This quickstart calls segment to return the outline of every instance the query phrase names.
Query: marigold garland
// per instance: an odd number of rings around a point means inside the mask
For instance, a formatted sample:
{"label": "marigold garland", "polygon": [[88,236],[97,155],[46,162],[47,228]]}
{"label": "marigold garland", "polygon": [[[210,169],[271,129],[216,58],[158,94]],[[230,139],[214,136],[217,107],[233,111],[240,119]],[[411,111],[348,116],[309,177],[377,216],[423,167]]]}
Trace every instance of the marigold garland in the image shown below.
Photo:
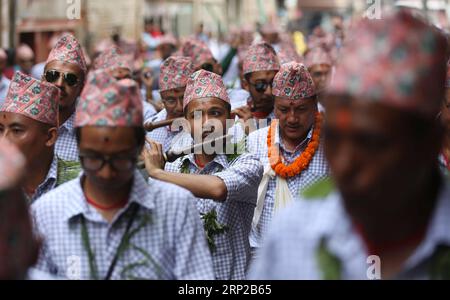
{"label": "marigold garland", "polygon": [[272,122],[268,134],[267,140],[269,161],[272,168],[278,176],[285,178],[293,177],[298,175],[304,170],[308,167],[318,148],[319,147],[322,121],[323,118],[321,113],[317,113],[315,119],[315,123],[312,138],[308,144],[305,150],[291,165],[287,166],[282,162],[281,157],[279,153],[279,148],[274,144],[272,144],[272,134],[277,131],[278,121],[274,120]]}

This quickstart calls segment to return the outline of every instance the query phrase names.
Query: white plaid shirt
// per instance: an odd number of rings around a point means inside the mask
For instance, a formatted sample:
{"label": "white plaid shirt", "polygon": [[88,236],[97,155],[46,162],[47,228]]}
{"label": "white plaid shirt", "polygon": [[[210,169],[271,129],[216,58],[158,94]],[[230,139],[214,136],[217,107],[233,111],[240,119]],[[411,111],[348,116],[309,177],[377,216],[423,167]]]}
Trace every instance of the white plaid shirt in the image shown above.
{"label": "white plaid shirt", "polygon": [[194,205],[195,198],[188,191],[173,185],[156,181],[148,185],[138,171],[136,171],[128,205],[119,212],[110,225],[96,210],[87,203],[81,186],[81,177],[64,184],[45,195],[31,206],[37,233],[44,238],[44,245],[36,268],[55,276],[73,279],[91,279],[88,255],[82,239],[81,217],[85,219],[91,247],[94,253],[99,277],[104,278],[116,252],[128,221],[131,204],[138,205],[139,209],[135,221],[132,226],[130,232],[136,231],[130,240],[130,245],[120,257],[112,275],[111,279],[127,279],[131,278],[156,279],[208,280],[214,278],[211,256],[207,245],[203,228]]}
{"label": "white plaid shirt", "polygon": [[218,223],[229,226],[229,231],[221,235],[215,236],[216,249],[213,255],[214,270],[216,279],[223,280],[240,280],[245,279],[250,257],[250,247],[248,239],[255,206],[257,197],[257,189],[261,179],[263,171],[262,165],[254,155],[244,153],[232,162],[228,161],[227,156],[223,155],[217,155],[201,172],[196,164],[193,154],[184,157],[171,164],[167,164],[165,170],[180,173],[183,163],[188,160],[189,174],[212,175],[217,176],[223,180],[227,188],[227,199],[223,202],[219,202],[208,199],[196,199],[197,210],[202,214],[207,213],[214,209],[216,210]]}
{"label": "white plaid shirt", "polygon": [[[166,126],[166,127],[159,128],[152,131],[147,134],[147,137],[157,142],[163,146],[163,151],[169,151],[172,146],[172,142],[174,138],[179,132],[180,131],[172,131],[170,130],[170,126]],[[167,113],[165,109],[161,111],[156,115],[152,118],[151,118],[145,123],[152,122],[157,122],[166,120],[167,116]]]}
{"label": "white plaid shirt", "polygon": [[74,124],[75,116],[74,112],[71,117],[62,125],[60,127],[58,131],[58,136],[55,149],[56,155],[61,159],[68,161],[79,161],[78,148],[76,140]]}
{"label": "white plaid shirt", "polygon": [[[289,189],[294,199],[298,198],[301,191],[305,188],[316,182],[329,176],[329,167],[324,155],[322,145],[320,145],[307,169],[300,174],[287,180]],[[276,178],[272,178],[269,182],[263,208],[262,213],[256,228],[252,228],[250,236],[250,243],[252,247],[256,248],[260,247],[262,240],[266,233],[273,216],[275,201]],[[269,163],[267,141],[268,132],[270,127],[266,127],[253,133],[248,137],[247,144],[248,151],[255,154],[265,167]],[[305,149],[312,136],[313,129],[310,131],[306,139],[298,146],[294,152],[287,151],[280,139],[279,130],[276,131],[275,138],[275,144],[280,146],[280,152],[286,161],[285,163],[290,164],[294,162],[302,153]]]}
{"label": "white plaid shirt", "polygon": [[144,100],[142,101],[143,107],[143,121],[148,120],[150,119],[157,114],[157,112],[155,108],[151,104]]}
{"label": "white plaid shirt", "polygon": [[[369,256],[374,254],[368,254],[365,245],[353,226],[349,216],[346,212],[340,195],[334,192],[324,199],[313,199],[309,201],[297,201],[292,208],[281,213],[275,219],[268,233],[259,257],[251,267],[249,274],[250,279],[278,280],[319,279],[324,277],[316,256],[320,243],[324,238],[328,252],[341,262],[341,279],[350,279],[361,280],[368,279],[367,272],[372,263],[367,262]],[[395,279],[431,279],[430,267],[434,260],[433,256],[436,252],[438,246],[450,247],[450,187],[447,183],[441,190],[435,209],[423,240],[406,261]],[[381,269],[384,267],[381,261]]]}
{"label": "white plaid shirt", "polygon": [[45,179],[37,188],[33,196],[28,199],[30,204],[34,202],[43,195],[48,192],[55,188],[57,183],[58,164],[58,160],[56,156],[55,156],[52,162],[48,173]]}

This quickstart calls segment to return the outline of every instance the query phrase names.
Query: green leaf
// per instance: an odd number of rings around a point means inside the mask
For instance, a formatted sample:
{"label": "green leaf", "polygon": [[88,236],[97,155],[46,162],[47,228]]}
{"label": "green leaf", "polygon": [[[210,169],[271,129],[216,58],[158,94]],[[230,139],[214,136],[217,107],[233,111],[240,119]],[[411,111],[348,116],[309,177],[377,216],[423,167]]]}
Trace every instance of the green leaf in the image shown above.
{"label": "green leaf", "polygon": [[78,177],[82,169],[80,164],[79,162],[71,161],[65,161],[61,159],[58,158],[57,179],[57,181],[56,186],[57,186],[61,185]]}
{"label": "green leaf", "polygon": [[183,174],[190,174],[189,165],[190,162],[189,159],[185,159],[182,163],[180,171]]}
{"label": "green leaf", "polygon": [[326,198],[328,196],[335,190],[335,186],[334,183],[331,178],[327,178],[322,180],[321,180],[307,187],[300,192],[301,197],[307,200],[314,200]]}
{"label": "green leaf", "polygon": [[316,260],[322,274],[322,279],[327,280],[337,280],[341,279],[341,271],[342,267],[341,262],[336,256],[331,253],[327,247],[326,239],[322,238],[319,246],[316,252]]}
{"label": "green leaf", "polygon": [[219,224],[217,220],[217,213],[214,209],[204,215],[203,213],[201,217],[204,223],[204,228],[209,247],[211,252],[215,252],[216,248],[215,241],[214,237],[225,233],[229,230],[229,227],[225,225]]}

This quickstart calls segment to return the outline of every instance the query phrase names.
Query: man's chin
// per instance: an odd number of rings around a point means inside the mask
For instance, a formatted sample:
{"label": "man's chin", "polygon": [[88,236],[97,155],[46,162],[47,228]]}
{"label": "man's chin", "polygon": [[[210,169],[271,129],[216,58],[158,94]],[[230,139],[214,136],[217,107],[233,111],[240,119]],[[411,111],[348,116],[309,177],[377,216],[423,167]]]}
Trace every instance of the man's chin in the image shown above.
{"label": "man's chin", "polygon": [[97,180],[96,179],[95,184],[98,188],[109,192],[122,189],[126,184],[121,183],[123,182],[113,181],[105,181]]}

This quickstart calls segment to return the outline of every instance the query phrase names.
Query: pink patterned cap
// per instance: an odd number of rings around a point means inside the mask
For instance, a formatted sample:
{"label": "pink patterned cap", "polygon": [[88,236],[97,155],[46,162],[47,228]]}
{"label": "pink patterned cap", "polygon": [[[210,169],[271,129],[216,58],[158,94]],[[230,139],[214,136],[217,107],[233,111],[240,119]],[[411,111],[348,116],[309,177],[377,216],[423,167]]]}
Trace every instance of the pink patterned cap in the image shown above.
{"label": "pink patterned cap", "polygon": [[302,63],[291,62],[286,64],[282,65],[280,70],[275,77],[273,83],[272,94],[277,97],[286,98],[292,100],[299,100],[312,97],[316,94],[315,86],[311,76],[306,68]]}
{"label": "pink patterned cap", "polygon": [[441,102],[444,97],[444,84],[446,73],[446,38],[424,20],[414,16],[410,13],[402,10],[392,15],[387,15],[381,20],[364,20],[356,28],[342,53],[341,60],[337,67],[334,79],[329,88],[330,94],[341,95],[349,95],[356,99],[383,103],[400,109],[417,113],[426,117],[435,116],[439,111]]}
{"label": "pink patterned cap", "polygon": [[159,83],[160,91],[162,92],[173,89],[184,87],[186,86],[189,78],[194,72],[194,66],[191,59],[187,57],[177,57],[171,56],[164,61],[161,66],[160,72]]}
{"label": "pink patterned cap", "polygon": [[214,58],[212,53],[206,43],[192,38],[188,38],[183,44],[181,51],[181,55],[191,58],[196,69],[200,68],[203,63],[209,60],[213,60]]}
{"label": "pink patterned cap", "polygon": [[87,69],[86,61],[85,59],[82,48],[78,40],[71,34],[67,33],[62,36],[58,41],[55,46],[51,51],[47,60],[47,64],[55,60],[69,63],[74,64],[80,67],[86,75]]}
{"label": "pink patterned cap", "polygon": [[139,89],[137,83],[130,79],[117,80],[104,70],[97,70],[89,74],[87,82],[83,90],[76,110],[75,123],[75,127],[94,126],[117,127],[139,127],[143,126],[143,107]]}
{"label": "pink patterned cap", "polygon": [[124,55],[122,51],[116,46],[112,46],[104,51],[95,59],[93,68],[94,70],[105,69],[103,70],[112,69],[123,68],[131,70],[133,69],[132,65],[132,61],[131,57]]}
{"label": "pink patterned cap", "polygon": [[196,72],[189,78],[184,96],[183,109],[185,109],[190,102],[197,99],[208,98],[217,98],[222,100],[227,103],[231,103],[229,97],[221,76],[211,72],[203,70],[200,70]]}
{"label": "pink patterned cap", "polygon": [[244,74],[254,73],[260,71],[279,71],[280,67],[279,59],[273,47],[269,44],[265,42],[261,42],[251,46],[248,50],[243,64],[243,70]]}
{"label": "pink patterned cap", "polygon": [[0,111],[5,112],[18,113],[40,122],[54,126],[58,126],[58,102],[60,98],[60,90],[55,85],[35,79],[30,76],[18,71],[15,74],[10,84],[8,92],[4,103],[0,109]]}
{"label": "pink patterned cap", "polygon": [[25,171],[26,160],[24,156],[17,147],[6,139],[0,139],[0,171],[2,175],[0,178],[0,191],[3,191],[11,189],[18,185],[20,180],[23,176]]}
{"label": "pink patterned cap", "polygon": [[331,66],[333,65],[331,55],[319,46],[308,51],[305,58],[305,65],[309,68],[310,68],[316,65],[322,65],[322,64]]}

